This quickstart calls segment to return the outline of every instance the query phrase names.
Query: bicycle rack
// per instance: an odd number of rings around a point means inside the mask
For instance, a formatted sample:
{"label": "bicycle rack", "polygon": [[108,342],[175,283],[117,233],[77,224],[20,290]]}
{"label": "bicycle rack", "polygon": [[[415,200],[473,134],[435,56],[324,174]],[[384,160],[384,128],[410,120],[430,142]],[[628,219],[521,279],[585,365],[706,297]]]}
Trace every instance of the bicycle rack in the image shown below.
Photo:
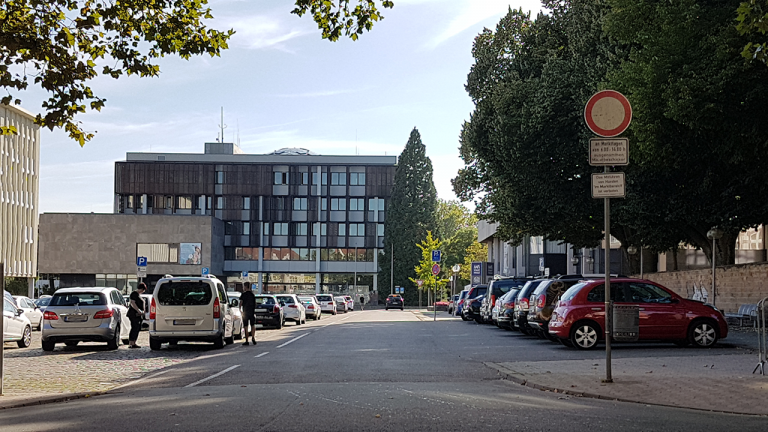
{"label": "bicycle rack", "polygon": [[761,375],[766,375],[766,363],[768,363],[768,330],[766,327],[766,323],[768,319],[768,311],[766,311],[768,304],[768,297],[767,297],[758,302],[757,315],[757,323],[759,361],[753,372],[753,374],[759,370]]}

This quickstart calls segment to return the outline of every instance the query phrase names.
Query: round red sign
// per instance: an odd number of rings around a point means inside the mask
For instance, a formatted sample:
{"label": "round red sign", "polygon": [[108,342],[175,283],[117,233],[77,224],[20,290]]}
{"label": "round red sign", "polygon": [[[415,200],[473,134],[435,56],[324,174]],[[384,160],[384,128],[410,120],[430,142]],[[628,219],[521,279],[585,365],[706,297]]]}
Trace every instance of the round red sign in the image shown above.
{"label": "round red sign", "polygon": [[438,275],[440,272],[440,267],[438,264],[434,264],[432,267],[432,274],[434,275]]}
{"label": "round red sign", "polygon": [[596,134],[603,137],[614,137],[625,131],[631,122],[632,114],[632,110],[628,99],[620,93],[613,90],[604,90],[597,93],[590,98],[586,105],[584,114],[586,122],[589,128]]}

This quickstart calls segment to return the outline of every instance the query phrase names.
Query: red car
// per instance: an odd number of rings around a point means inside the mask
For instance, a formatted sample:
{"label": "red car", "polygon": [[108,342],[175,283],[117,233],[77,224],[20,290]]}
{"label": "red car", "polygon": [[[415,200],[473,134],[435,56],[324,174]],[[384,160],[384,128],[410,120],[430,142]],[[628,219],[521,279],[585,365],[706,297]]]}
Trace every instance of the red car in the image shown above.
{"label": "red car", "polygon": [[[652,281],[626,278],[611,279],[611,297],[615,305],[639,305],[639,340],[662,340],[671,341],[680,346],[691,344],[698,347],[711,347],[720,339],[727,337],[728,327],[725,318],[719,310],[711,305],[683,298],[666,288]],[[574,285],[563,294],[556,307],[549,325],[550,334],[559,338],[565,345],[583,349],[595,348],[599,340],[604,339],[605,307],[605,289],[603,280],[589,280]]]}

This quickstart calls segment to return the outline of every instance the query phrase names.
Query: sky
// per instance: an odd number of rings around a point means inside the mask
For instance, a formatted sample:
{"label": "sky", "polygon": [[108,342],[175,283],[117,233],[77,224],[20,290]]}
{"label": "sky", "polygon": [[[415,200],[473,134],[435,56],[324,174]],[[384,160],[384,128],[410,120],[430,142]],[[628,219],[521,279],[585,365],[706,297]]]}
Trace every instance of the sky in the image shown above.
{"label": "sky", "polygon": [[[78,116],[86,131],[95,131],[97,136],[82,147],[61,131],[41,130],[40,212],[113,212],[114,193],[114,162],[124,160],[126,152],[163,152],[202,153],[205,142],[217,141],[223,107],[226,142],[237,142],[245,153],[264,154],[283,147],[303,147],[320,154],[400,155],[414,126],[418,129],[434,168],[434,182],[440,199],[456,199],[450,182],[464,164],[459,157],[459,133],[474,107],[463,86],[473,61],[471,51],[474,37],[485,28],[493,29],[509,7],[539,12],[540,1],[522,0],[394,0],[395,8],[383,10],[385,18],[355,41],[344,39],[334,43],[322,39],[313,19],[290,14],[294,3],[290,0],[209,0],[214,18],[208,25],[219,30],[234,29],[236,33],[220,57],[199,56],[187,61],[172,56],[159,60],[161,75],[156,78],[123,77],[117,80],[101,76],[90,83],[95,94],[107,99],[105,109]],[[44,93],[33,90],[20,94],[23,108],[38,114]]]}

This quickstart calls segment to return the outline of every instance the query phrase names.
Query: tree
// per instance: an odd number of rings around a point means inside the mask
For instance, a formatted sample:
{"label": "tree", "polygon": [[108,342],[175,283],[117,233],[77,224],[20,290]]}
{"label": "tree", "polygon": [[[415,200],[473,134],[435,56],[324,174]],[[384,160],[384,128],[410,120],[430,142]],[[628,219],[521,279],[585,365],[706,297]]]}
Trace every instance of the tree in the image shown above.
{"label": "tree", "polygon": [[[105,0],[4,0],[0,5],[0,86],[9,92],[0,101],[4,105],[22,103],[11,91],[24,91],[32,83],[51,94],[42,104],[46,115],[37,115],[35,123],[48,129],[62,128],[81,146],[95,135],[91,132],[86,132],[81,123],[74,120],[76,115],[89,109],[99,111],[107,101],[97,96],[87,83],[100,75],[106,75],[116,79],[123,75],[137,75],[141,77],[156,77],[161,72],[155,61],[167,55],[177,55],[184,59],[203,54],[217,56],[228,47],[227,43],[234,30],[220,31],[208,28],[203,21],[213,19],[207,0]],[[365,30],[370,30],[374,22],[383,19],[375,0],[356,0],[351,7],[349,0],[296,0],[296,8],[291,12],[300,16],[310,12],[325,38],[335,42],[343,33],[355,40]],[[2,126],[0,134],[16,134],[15,128]],[[387,0],[381,0],[381,8],[392,8],[394,3]]]}
{"label": "tree", "polygon": [[436,192],[433,181],[433,170],[431,161],[426,155],[426,149],[416,128],[414,128],[403,151],[399,157],[394,179],[392,195],[387,206],[384,241],[384,255],[380,261],[379,286],[385,289],[391,285],[390,275],[392,254],[394,250],[394,285],[405,287],[404,299],[412,304],[417,300],[418,291],[408,278],[420,260],[421,254],[413,239],[426,239],[427,233],[435,228]]}
{"label": "tree", "polygon": [[766,49],[768,49],[768,37],[765,36],[768,31],[768,0],[748,0],[740,3],[737,9],[737,19],[738,23],[736,27],[740,34],[750,37],[752,39],[745,44],[742,50],[742,55],[744,58],[757,60],[767,64],[768,56],[766,56]]}
{"label": "tree", "polygon": [[[477,217],[466,207],[458,201],[438,199],[436,213],[436,226],[435,231],[438,238],[443,239],[441,248],[443,255],[441,264],[444,274],[448,275],[452,274],[451,268],[456,264],[463,264],[465,259],[468,247],[477,241]],[[457,281],[457,286],[468,283],[468,279]]]}
{"label": "tree", "polygon": [[[421,259],[414,268],[415,278],[409,276],[409,280],[416,285],[419,292],[425,291],[429,293],[437,294],[438,290],[445,286],[449,279],[440,278],[440,274],[436,275],[432,274],[432,267],[436,263],[432,261],[432,251],[440,249],[442,242],[438,239],[433,237],[431,231],[427,231],[426,238],[419,243],[414,244],[421,250]],[[423,281],[422,286],[418,288],[418,279]],[[429,297],[427,297],[427,304],[430,304]]]}

